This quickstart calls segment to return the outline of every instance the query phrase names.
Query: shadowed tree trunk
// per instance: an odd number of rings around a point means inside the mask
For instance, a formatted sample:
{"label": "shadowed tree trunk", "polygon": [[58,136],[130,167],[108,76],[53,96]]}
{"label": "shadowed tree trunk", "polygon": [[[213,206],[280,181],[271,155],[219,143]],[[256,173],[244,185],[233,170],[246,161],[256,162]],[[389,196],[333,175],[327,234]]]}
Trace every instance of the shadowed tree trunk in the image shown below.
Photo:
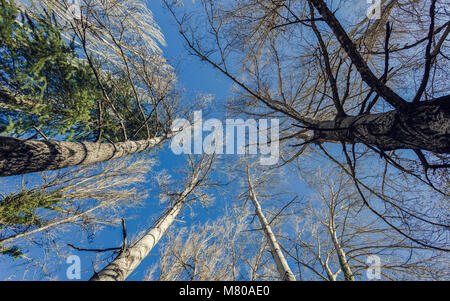
{"label": "shadowed tree trunk", "polygon": [[349,116],[342,119],[318,122],[315,129],[314,138],[318,141],[356,143],[363,143],[377,147],[385,151],[401,149],[417,149],[430,151],[438,153],[450,153],[450,97],[446,96],[436,100],[405,105],[401,110],[393,110],[388,112],[376,114],[367,114],[356,116]]}
{"label": "shadowed tree trunk", "polygon": [[[418,102],[421,93],[416,94],[412,103],[406,101],[393,91],[381,80],[376,77],[358,51],[355,45],[334,15],[329,9],[323,0],[310,0],[333,32],[335,36],[357,69],[363,80],[370,87],[387,102],[397,109],[383,114],[363,115],[319,123],[320,128],[327,129],[315,134],[317,140],[332,141],[338,141],[351,143],[360,142],[376,146],[383,150],[410,149],[426,150],[438,153],[450,153],[450,96],[445,96],[430,101]],[[343,128],[346,130],[331,130],[337,128]]]}
{"label": "shadowed tree trunk", "polygon": [[146,140],[111,143],[79,142],[50,141],[36,140],[26,140],[0,136],[0,176],[18,175],[33,172],[59,169],[71,166],[91,164],[118,158],[145,150],[157,145],[165,138],[161,136]]}

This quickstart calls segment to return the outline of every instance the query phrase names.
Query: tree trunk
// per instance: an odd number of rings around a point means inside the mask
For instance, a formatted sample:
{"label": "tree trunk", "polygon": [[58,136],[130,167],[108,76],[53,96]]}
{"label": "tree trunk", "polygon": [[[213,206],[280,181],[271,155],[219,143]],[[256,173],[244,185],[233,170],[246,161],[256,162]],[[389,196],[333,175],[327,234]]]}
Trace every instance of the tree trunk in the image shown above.
{"label": "tree trunk", "polygon": [[343,272],[345,280],[350,281],[355,281],[354,276],[348,263],[348,261],[345,252],[339,242],[336,231],[336,228],[334,224],[334,218],[332,215],[330,218],[330,224],[329,229],[332,241],[336,251],[338,258],[339,263]]}
{"label": "tree trunk", "polygon": [[387,86],[372,72],[366,62],[358,51],[356,46],[347,34],[343,27],[336,18],[333,12],[331,12],[323,0],[310,0],[313,5],[321,15],[330,28],[345,51],[360,74],[364,82],[395,108],[398,108],[406,104],[406,101]]}
{"label": "tree trunk", "polygon": [[198,171],[191,177],[189,186],[180,194],[174,206],[159,220],[155,226],[133,245],[125,249],[111,262],[104,268],[93,276],[89,281],[124,281],[139,265],[161,238],[180,212],[188,195],[191,193],[198,183]]}
{"label": "tree trunk", "polygon": [[314,129],[314,137],[316,142],[331,142],[362,143],[377,147],[383,151],[387,151],[401,149],[413,149],[431,151],[437,153],[450,153],[450,97],[442,97],[442,98],[432,101],[409,104],[400,110],[395,110],[389,111],[384,113],[345,117],[339,120],[334,120],[318,122]]}
{"label": "tree trunk", "polygon": [[250,198],[253,204],[261,226],[264,230],[271,249],[272,256],[275,262],[279,273],[282,280],[287,281],[297,281],[289,266],[283,254],[276,238],[267,220],[264,215],[260,205],[255,195],[254,190],[249,177],[247,173],[247,176],[249,187]]}
{"label": "tree trunk", "polygon": [[155,146],[163,140],[163,137],[156,137],[148,140],[130,141],[115,143],[75,142],[34,140],[26,140],[0,136],[0,176],[20,175],[26,173],[59,169],[71,166],[91,164],[118,158],[145,150]]}
{"label": "tree trunk", "polygon": [[139,265],[157,243],[182,209],[184,202],[178,202],[157,224],[136,243],[122,251],[118,256],[103,269],[92,277],[89,281],[124,281]]}

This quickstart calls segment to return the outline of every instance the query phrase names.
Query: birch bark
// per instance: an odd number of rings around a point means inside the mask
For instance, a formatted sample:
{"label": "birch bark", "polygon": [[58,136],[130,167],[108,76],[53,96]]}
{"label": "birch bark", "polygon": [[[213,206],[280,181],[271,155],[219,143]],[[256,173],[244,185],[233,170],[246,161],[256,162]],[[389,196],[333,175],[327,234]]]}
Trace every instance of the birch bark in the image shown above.
{"label": "birch bark", "polygon": [[111,262],[103,269],[92,277],[89,281],[124,281],[139,265],[161,238],[180,212],[183,206],[183,202],[177,202],[171,209],[158,223],[135,244],[125,249]]}
{"label": "birch bark", "polygon": [[191,193],[198,183],[198,171],[193,174],[188,187],[179,195],[179,196],[176,202],[163,217],[159,220],[155,226],[133,245],[125,249],[112,261],[104,268],[93,276],[89,281],[123,281],[135,270],[161,238],[180,212],[184,204],[186,197]]}
{"label": "birch bark", "polygon": [[256,197],[254,189],[247,170],[247,179],[249,186],[249,190],[250,198],[253,204],[260,223],[264,231],[270,246],[271,252],[281,278],[285,281],[297,281],[289,266],[282,252],[278,242],[268,222]]}

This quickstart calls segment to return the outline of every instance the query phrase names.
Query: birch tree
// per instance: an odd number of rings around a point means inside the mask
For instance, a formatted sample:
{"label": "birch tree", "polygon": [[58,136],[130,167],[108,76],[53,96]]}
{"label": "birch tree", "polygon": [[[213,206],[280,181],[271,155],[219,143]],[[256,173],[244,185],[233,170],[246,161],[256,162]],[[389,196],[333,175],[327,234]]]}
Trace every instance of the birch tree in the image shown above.
{"label": "birch tree", "polygon": [[[348,281],[359,280],[372,280],[369,276],[379,280],[428,280],[445,279],[449,276],[445,271],[446,253],[415,245],[372,216],[359,197],[358,193],[352,186],[352,179],[344,174],[336,175],[336,171],[324,167],[314,172],[303,172],[301,175],[313,189],[312,193],[308,195],[308,201],[301,216],[294,218],[296,222],[296,237],[286,239],[292,247],[289,252],[289,256],[296,261],[303,280],[326,280],[331,281],[344,280]],[[375,267],[379,275],[367,275]],[[380,261],[375,264],[368,259],[375,257]]]}
{"label": "birch tree", "polygon": [[207,157],[205,156],[197,161],[191,157],[189,161],[189,173],[185,181],[184,188],[179,191],[171,191],[169,190],[163,191],[161,197],[169,201],[168,207],[153,226],[131,245],[123,249],[117,257],[116,257],[100,271],[96,273],[90,280],[93,281],[123,281],[132,273],[158,242],[177,217],[185,204],[194,200],[205,201],[209,199],[208,195],[202,190],[202,186],[207,185],[207,176],[213,164],[213,157]]}
{"label": "birch tree", "polygon": [[251,177],[248,163],[246,161],[246,178],[248,186],[248,191],[249,197],[255,209],[255,212],[258,218],[259,222],[269,244],[272,256],[276,264],[280,279],[287,281],[295,281],[296,279],[289,266],[286,259],[283,254],[277,239],[273,232],[271,227],[264,214],[260,204],[258,201],[256,192]]}

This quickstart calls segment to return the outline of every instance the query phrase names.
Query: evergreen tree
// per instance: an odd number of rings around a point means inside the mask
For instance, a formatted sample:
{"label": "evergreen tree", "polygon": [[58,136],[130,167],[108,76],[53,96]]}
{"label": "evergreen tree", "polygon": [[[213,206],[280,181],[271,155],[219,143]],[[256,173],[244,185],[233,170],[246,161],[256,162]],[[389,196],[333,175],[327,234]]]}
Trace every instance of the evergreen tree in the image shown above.
{"label": "evergreen tree", "polygon": [[[51,170],[81,164],[90,164],[120,157],[154,147],[164,140],[176,100],[171,93],[171,75],[164,60],[149,56],[134,58],[124,52],[124,46],[115,41],[123,57],[109,59],[101,55],[94,55],[94,50],[88,48],[87,44],[96,42],[86,41],[87,33],[80,34],[80,28],[69,31],[57,22],[62,22],[53,11],[49,13],[45,7],[42,12],[30,10],[29,14],[19,11],[13,1],[1,0],[0,23],[0,135],[0,176],[14,175],[37,171]],[[111,15],[117,13],[106,8],[94,7],[102,14],[109,14],[120,21],[120,16]],[[132,68],[142,68],[139,77],[130,74]],[[48,141],[33,139],[40,135]],[[161,102],[163,107],[162,112],[157,108]],[[103,34],[100,30],[92,35]],[[110,33],[114,37],[112,31],[117,29],[112,27]],[[17,139],[26,136],[28,140]],[[121,24],[126,27],[134,24]],[[83,142],[74,144],[70,141]]]}
{"label": "evergreen tree", "polygon": [[19,12],[13,1],[1,0],[0,19],[0,110],[1,114],[0,129],[3,134],[14,135],[20,135],[31,132],[35,133],[34,127],[38,128],[48,136],[65,135],[70,139],[77,135],[85,135],[90,132],[95,122],[95,110],[96,98],[100,96],[95,79],[92,72],[86,64],[77,56],[74,44],[64,40],[55,20],[44,16],[32,19],[29,15]]}

